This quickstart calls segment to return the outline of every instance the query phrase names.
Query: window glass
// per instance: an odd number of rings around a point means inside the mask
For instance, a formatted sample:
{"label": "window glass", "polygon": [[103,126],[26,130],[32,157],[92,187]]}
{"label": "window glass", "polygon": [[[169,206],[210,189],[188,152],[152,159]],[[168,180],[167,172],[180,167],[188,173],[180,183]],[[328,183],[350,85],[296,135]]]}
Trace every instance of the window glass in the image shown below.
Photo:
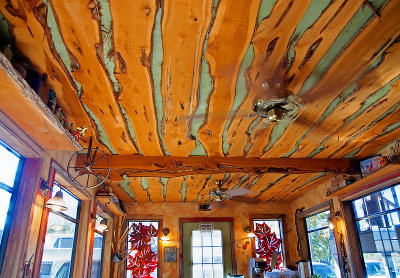
{"label": "window glass", "polygon": [[54,184],[52,191],[52,196],[54,196],[57,191],[61,190],[63,194],[63,197],[68,207],[67,211],[57,212],[49,211],[49,213],[42,260],[39,277],[44,278],[65,278],[69,277],[72,259],[73,261],[74,246],[78,224],[77,220],[79,207],[79,200],[58,184]]}
{"label": "window glass", "polygon": [[[272,219],[254,219],[253,222],[253,229],[255,232],[257,228],[257,224],[266,224],[271,229],[271,233],[275,233],[277,239],[280,241],[279,246],[278,252],[280,253],[279,259],[281,262],[279,265],[280,269],[284,264],[283,257],[284,259],[283,252],[282,237],[281,220],[277,219],[276,220]],[[255,245],[256,249],[262,248],[262,246],[260,246],[260,243],[258,238],[256,235],[255,240]],[[256,254],[256,258],[260,257],[260,256],[257,251]]]}
{"label": "window glass", "polygon": [[12,194],[4,190],[0,190],[0,243],[1,241],[5,225],[7,214],[10,202],[11,196]]}
{"label": "window glass", "polygon": [[22,158],[8,148],[0,142],[0,269],[1,269],[6,245],[7,237],[9,229],[11,223],[12,207],[10,207],[11,202],[13,195],[15,196],[17,190],[14,186],[17,179],[18,169],[22,168]]}
{"label": "window glass", "polygon": [[353,201],[353,208],[356,219],[356,225],[361,248],[364,265],[368,277],[400,277],[400,226],[399,215],[400,209],[398,197],[400,192],[398,185],[370,194]]}
{"label": "window glass", "polygon": [[[103,250],[103,246],[104,234],[102,234],[106,232],[102,232],[95,230],[93,246],[93,253],[91,271],[91,278],[100,278],[102,273],[102,268]],[[100,215],[97,215],[96,220],[95,227],[97,227],[103,219]]]}
{"label": "window glass", "polygon": [[321,277],[327,277],[332,278],[337,277],[341,277],[338,261],[338,257],[335,239],[333,230],[329,228],[330,211],[328,210],[317,214],[310,216],[305,219],[306,221],[307,234],[311,257],[313,274],[318,275]]}
{"label": "window glass", "polygon": [[223,278],[223,251],[222,234],[221,230],[214,229],[212,232],[201,232],[197,230],[192,231],[192,256],[193,268],[192,272],[194,277],[198,277]]}
{"label": "window glass", "polygon": [[[158,267],[158,231],[159,225],[158,221],[128,221],[128,224],[131,229],[128,234],[127,241],[128,250],[126,252],[128,253],[127,262],[127,272],[126,277],[130,278],[137,277],[150,277],[154,278],[157,277]],[[122,256],[126,256],[123,253]]]}
{"label": "window glass", "polygon": [[8,186],[13,187],[18,167],[20,160],[20,158],[5,147],[1,144],[0,145],[0,182]]}

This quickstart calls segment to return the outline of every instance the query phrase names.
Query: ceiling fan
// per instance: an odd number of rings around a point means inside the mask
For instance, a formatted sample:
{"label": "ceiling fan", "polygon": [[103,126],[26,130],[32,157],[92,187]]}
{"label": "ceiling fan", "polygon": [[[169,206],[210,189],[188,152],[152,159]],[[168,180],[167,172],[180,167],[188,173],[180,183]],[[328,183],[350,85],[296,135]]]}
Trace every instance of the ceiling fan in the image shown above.
{"label": "ceiling fan", "polygon": [[244,188],[229,189],[223,187],[223,181],[217,180],[215,182],[217,186],[217,187],[210,189],[209,193],[210,197],[211,195],[215,201],[220,202],[227,200],[252,204],[256,204],[260,202],[261,201],[255,198],[246,197],[244,196],[252,192],[250,189]]}

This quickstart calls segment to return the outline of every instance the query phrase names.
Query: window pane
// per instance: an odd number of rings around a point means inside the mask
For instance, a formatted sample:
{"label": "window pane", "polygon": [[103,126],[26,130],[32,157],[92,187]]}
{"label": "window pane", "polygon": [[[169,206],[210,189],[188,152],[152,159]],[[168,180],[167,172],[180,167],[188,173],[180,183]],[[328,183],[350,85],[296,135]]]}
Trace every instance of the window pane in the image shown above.
{"label": "window pane", "polygon": [[204,264],[203,267],[203,277],[206,278],[213,278],[213,268],[212,264]]}
{"label": "window pane", "polygon": [[212,246],[211,239],[211,233],[207,232],[203,232],[201,233],[202,239],[202,245],[205,246]]}
{"label": "window pane", "polygon": [[308,231],[309,231],[322,228],[324,227],[328,227],[329,223],[328,218],[330,215],[330,214],[329,210],[328,210],[306,218],[307,230]]}
{"label": "window pane", "polygon": [[199,263],[201,264],[202,262],[202,248],[200,247],[193,247],[192,252],[192,259],[194,264]]}
{"label": "window pane", "polygon": [[[254,219],[253,222],[253,230],[256,231],[257,229],[257,225],[260,225],[267,224],[271,231],[271,233],[275,233],[276,238],[280,240],[281,240],[282,236],[281,225],[281,220],[265,219]],[[283,267],[282,241],[280,241],[279,248],[278,250],[281,254],[282,263],[278,267]],[[260,243],[258,238],[256,235],[255,239],[255,243],[256,249],[263,249],[263,247],[259,245]],[[256,252],[256,257],[259,258],[260,256],[259,252]]]}
{"label": "window pane", "polygon": [[2,236],[4,231],[5,223],[9,206],[10,201],[11,197],[11,193],[5,191],[0,189],[0,241],[1,243]]}
{"label": "window pane", "polygon": [[102,254],[103,236],[99,234],[95,233],[93,248],[92,268],[91,269],[91,278],[100,278],[101,276],[101,270]]}
{"label": "window pane", "polygon": [[158,221],[128,221],[128,225],[132,227],[127,238],[128,244],[128,248],[134,251],[128,256],[127,263],[127,272],[126,277],[130,278],[133,277],[157,277],[158,245]]}
{"label": "window pane", "polygon": [[203,262],[206,263],[212,263],[212,248],[210,247],[204,247],[203,250]]}
{"label": "window pane", "polygon": [[[53,278],[54,277],[68,277],[72,258],[74,237],[75,235],[76,224],[50,211],[48,221],[41,267],[41,274],[39,277],[45,278],[49,277]],[[59,244],[56,244],[57,240]],[[68,276],[63,276],[62,274],[66,275]]]}
{"label": "window pane", "polygon": [[2,145],[0,143],[0,182],[5,184],[11,187],[13,187],[16,174],[18,167],[18,166],[20,159],[13,153],[8,150]]}
{"label": "window pane", "polygon": [[214,278],[222,278],[223,276],[223,265],[221,264],[214,264],[213,266],[214,274]]}
{"label": "window pane", "polygon": [[222,231],[220,230],[214,230],[212,234],[212,245],[215,246],[223,246],[221,245],[222,243]]}
{"label": "window pane", "polygon": [[193,278],[203,278],[202,264],[194,264],[192,270],[193,268],[192,274],[193,272]]}
{"label": "window pane", "polygon": [[213,263],[221,263],[223,262],[222,257],[222,247],[213,247]]}
{"label": "window pane", "polygon": [[202,245],[201,240],[201,235],[200,231],[193,231],[192,236],[192,246],[200,246]]}

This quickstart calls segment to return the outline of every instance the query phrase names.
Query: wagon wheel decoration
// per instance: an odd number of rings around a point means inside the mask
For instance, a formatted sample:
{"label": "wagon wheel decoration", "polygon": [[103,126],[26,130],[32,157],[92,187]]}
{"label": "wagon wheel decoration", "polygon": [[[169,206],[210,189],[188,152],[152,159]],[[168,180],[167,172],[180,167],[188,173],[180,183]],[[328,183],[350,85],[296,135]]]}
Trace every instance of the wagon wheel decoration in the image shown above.
{"label": "wagon wheel decoration", "polygon": [[[86,181],[83,185],[76,183],[79,186],[83,188],[93,188],[98,186],[104,183],[109,176],[110,172],[110,163],[109,159],[105,153],[98,149],[98,147],[92,149],[92,137],[90,137],[89,146],[81,151],[76,151],[71,157],[68,163],[67,169],[67,173],[70,179],[75,182],[78,177],[84,177],[84,182],[86,178]],[[89,180],[91,176],[97,180],[97,183],[89,186]],[[101,163],[101,167],[98,165]],[[108,167],[104,167],[105,164]]]}

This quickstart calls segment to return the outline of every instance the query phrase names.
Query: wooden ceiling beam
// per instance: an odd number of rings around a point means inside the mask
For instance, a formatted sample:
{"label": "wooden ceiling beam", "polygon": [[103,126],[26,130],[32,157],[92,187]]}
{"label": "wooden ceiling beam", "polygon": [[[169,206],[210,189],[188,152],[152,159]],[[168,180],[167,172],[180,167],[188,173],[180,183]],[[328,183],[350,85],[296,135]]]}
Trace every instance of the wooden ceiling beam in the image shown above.
{"label": "wooden ceiling beam", "polygon": [[[241,172],[262,174],[263,173],[315,173],[319,172],[346,173],[354,173],[358,172],[357,161],[346,159],[320,159],[298,158],[254,158],[232,157],[211,157],[199,156],[185,157],[163,156],[118,155],[110,155],[109,158],[111,169],[127,176],[139,176],[144,177],[148,176],[157,177],[174,177],[187,175],[206,174]],[[101,159],[95,163],[95,168],[106,168],[108,165],[106,159]],[[78,159],[76,162],[78,167],[83,167],[82,161]]]}

